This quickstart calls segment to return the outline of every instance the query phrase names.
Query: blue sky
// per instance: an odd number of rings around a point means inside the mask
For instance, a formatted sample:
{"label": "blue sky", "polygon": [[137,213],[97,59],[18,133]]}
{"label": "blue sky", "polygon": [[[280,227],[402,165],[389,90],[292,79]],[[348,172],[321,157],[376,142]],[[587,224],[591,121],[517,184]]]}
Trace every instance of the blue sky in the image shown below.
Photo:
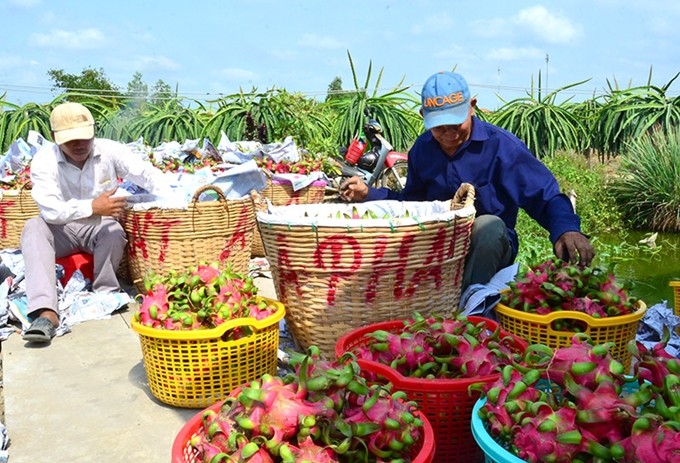
{"label": "blue sky", "polygon": [[[0,93],[13,103],[48,102],[56,95],[46,71],[59,68],[76,75],[86,68],[103,68],[110,81],[124,89],[138,70],[149,87],[160,78],[185,96],[203,101],[240,90],[280,88],[324,99],[329,83],[338,75],[345,89],[354,88],[347,52],[351,54],[362,86],[371,61],[374,67],[369,89],[376,88],[379,69],[384,69],[378,92],[382,94],[402,81],[417,93],[428,76],[437,71],[455,69],[466,77],[481,106],[493,109],[499,105],[498,95],[507,100],[523,97],[541,72],[544,86],[551,90],[586,79],[590,81],[560,95],[581,100],[606,91],[608,81],[621,87],[646,84],[652,66],[652,84],[665,86],[680,70],[680,1],[674,0],[507,1],[403,0],[297,0],[150,1],[0,0],[2,39],[0,47]],[[680,95],[680,79],[669,87],[669,96]]]}

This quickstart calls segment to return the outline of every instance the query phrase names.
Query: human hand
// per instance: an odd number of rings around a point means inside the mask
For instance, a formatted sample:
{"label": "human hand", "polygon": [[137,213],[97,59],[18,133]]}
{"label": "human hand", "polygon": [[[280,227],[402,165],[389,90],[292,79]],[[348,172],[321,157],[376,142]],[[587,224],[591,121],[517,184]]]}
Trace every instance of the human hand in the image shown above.
{"label": "human hand", "polygon": [[340,186],[340,197],[347,202],[363,202],[367,197],[369,189],[365,182],[357,176],[353,176],[343,182]]}
{"label": "human hand", "polygon": [[557,241],[554,246],[555,255],[559,258],[566,261],[578,264],[585,267],[590,266],[595,254],[594,248],[586,236],[578,232],[565,232]]}
{"label": "human hand", "polygon": [[109,191],[106,191],[92,201],[92,205],[93,215],[106,216],[111,216],[117,219],[121,217],[125,211],[127,205],[127,201],[125,197],[111,197],[117,191],[117,187]]}

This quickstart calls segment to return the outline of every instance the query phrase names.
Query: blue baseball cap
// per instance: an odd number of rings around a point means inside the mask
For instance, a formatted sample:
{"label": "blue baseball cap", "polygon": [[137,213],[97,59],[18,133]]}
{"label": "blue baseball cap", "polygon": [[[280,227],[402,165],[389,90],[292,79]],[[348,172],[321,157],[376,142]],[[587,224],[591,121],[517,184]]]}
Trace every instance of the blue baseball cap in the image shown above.
{"label": "blue baseball cap", "polygon": [[424,126],[428,130],[434,127],[445,125],[457,125],[462,123],[468,118],[470,101],[470,91],[464,78],[459,73],[440,71],[427,79],[422,90],[422,109],[424,120]]}

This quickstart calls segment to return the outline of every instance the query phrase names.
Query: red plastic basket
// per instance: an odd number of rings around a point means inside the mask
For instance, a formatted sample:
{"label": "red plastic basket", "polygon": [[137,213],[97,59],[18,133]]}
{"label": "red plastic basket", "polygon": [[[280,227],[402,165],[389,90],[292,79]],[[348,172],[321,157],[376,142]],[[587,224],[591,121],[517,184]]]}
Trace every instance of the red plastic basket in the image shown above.
{"label": "red plastic basket", "polygon": [[[475,442],[471,430],[471,418],[472,410],[480,394],[475,391],[468,392],[469,385],[495,382],[501,374],[495,374],[466,379],[428,379],[405,377],[389,366],[373,361],[357,359],[362,370],[379,375],[392,384],[395,391],[404,391],[409,399],[417,402],[420,409],[427,417],[433,428],[436,446],[435,460],[439,463],[452,462],[472,462],[484,461],[484,453]],[[401,319],[373,324],[351,331],[340,338],[336,345],[336,354],[338,358],[346,352],[351,352],[357,347],[366,345],[372,340],[367,335],[378,330],[384,330],[393,333],[403,333],[404,323]],[[499,327],[495,321],[481,317],[469,316],[468,320],[475,324],[484,322],[489,330],[494,331]],[[511,336],[518,351],[523,352],[529,346],[524,340],[501,329],[501,336]]]}
{"label": "red plastic basket", "polygon": [[[197,451],[190,445],[190,441],[193,437],[198,436],[204,437],[202,422],[202,415],[207,410],[213,410],[218,412],[224,401],[220,401],[195,415],[184,425],[175,438],[172,448],[172,463],[198,463],[198,459]],[[423,425],[421,439],[421,443],[411,461],[413,463],[433,463],[435,454],[435,441],[433,429],[427,418],[419,410],[415,414],[423,421]],[[231,395],[237,395],[240,389],[236,389]]]}

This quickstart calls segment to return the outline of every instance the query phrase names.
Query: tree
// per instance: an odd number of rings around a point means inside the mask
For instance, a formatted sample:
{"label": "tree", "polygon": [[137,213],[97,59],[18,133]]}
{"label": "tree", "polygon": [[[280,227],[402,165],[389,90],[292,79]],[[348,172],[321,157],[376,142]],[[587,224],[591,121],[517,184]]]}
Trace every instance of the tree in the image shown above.
{"label": "tree", "polygon": [[54,83],[54,90],[61,89],[65,91],[67,100],[84,103],[88,103],[95,100],[106,106],[113,107],[119,106],[120,101],[119,88],[108,79],[103,68],[95,69],[89,67],[82,70],[80,75],[67,73],[62,69],[50,69],[47,73],[50,78]]}
{"label": "tree", "polygon": [[143,80],[142,77],[143,77],[141,73],[137,71],[133,74],[133,78],[127,85],[127,98],[129,98],[131,106],[137,107],[141,107],[146,101],[149,93],[148,86]]}
{"label": "tree", "polygon": [[176,92],[173,92],[169,84],[165,83],[163,80],[159,79],[154,85],[152,89],[152,94],[150,98],[152,104],[161,105],[165,101],[176,98]]}
{"label": "tree", "polygon": [[340,98],[342,97],[342,79],[336,76],[333,80],[328,87],[328,91],[326,99],[327,102],[333,99]]}
{"label": "tree", "polygon": [[92,68],[85,68],[80,75],[70,74],[61,69],[57,70],[52,69],[48,70],[49,77],[53,80],[55,85],[54,89],[62,89],[68,92],[85,93],[95,93],[99,95],[110,96],[115,96],[119,91],[118,87],[109,81],[103,69],[96,70]]}

